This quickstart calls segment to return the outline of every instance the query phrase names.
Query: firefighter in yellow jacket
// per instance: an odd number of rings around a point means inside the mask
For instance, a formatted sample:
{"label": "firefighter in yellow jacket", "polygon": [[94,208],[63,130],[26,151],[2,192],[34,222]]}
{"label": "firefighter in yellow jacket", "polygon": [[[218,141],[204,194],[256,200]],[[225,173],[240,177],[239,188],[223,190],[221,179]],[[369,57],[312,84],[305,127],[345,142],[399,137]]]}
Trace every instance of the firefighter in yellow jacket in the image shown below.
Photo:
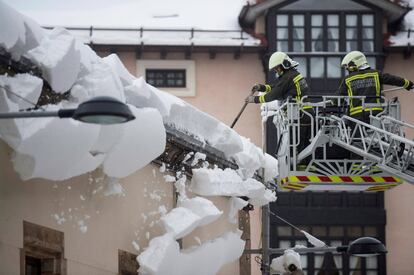
{"label": "firefighter in yellow jacket", "polygon": [[[305,78],[298,72],[296,68],[299,64],[299,63],[293,60],[284,52],[274,52],[269,59],[269,71],[276,73],[277,77],[277,81],[274,85],[264,84],[257,84],[252,87],[252,92],[264,92],[264,94],[257,96],[250,96],[246,98],[246,103],[264,103],[276,100],[284,101],[288,99],[289,97],[298,103],[301,103],[302,97],[310,94],[310,89]],[[310,143],[311,133],[311,117],[301,112],[300,125],[300,136],[296,137],[299,141],[297,152],[301,152]],[[306,110],[308,114],[313,115],[313,111],[311,106],[303,106],[301,110]]]}
{"label": "firefighter in yellow jacket", "polygon": [[253,86],[252,91],[255,92],[257,91],[266,93],[260,96],[250,96],[246,98],[246,102],[251,103],[263,103],[278,100],[285,101],[289,96],[299,102],[304,95],[309,95],[310,91],[309,87],[307,84],[306,80],[295,68],[300,64],[293,60],[284,52],[274,52],[269,59],[269,71],[276,73],[278,81],[275,85],[263,84],[257,84]]}
{"label": "firefighter in yellow jacket", "polygon": [[[370,67],[364,54],[359,51],[351,51],[342,60],[341,65],[350,73],[342,81],[339,90],[340,96],[366,96],[365,103],[372,104],[364,108],[362,99],[350,99],[349,104],[349,115],[362,121],[369,123],[369,114],[372,113],[374,115],[382,111],[380,104],[381,103],[382,89],[382,85],[385,84],[396,86],[400,86],[408,90],[413,88],[413,82],[406,79],[379,71]],[[378,106],[372,106],[373,103]]]}

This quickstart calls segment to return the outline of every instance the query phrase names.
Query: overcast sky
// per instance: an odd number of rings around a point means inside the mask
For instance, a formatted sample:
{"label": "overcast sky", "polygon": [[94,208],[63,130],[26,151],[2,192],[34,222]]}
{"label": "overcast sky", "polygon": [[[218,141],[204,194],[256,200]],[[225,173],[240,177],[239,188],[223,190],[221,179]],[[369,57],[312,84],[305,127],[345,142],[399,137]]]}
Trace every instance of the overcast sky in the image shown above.
{"label": "overcast sky", "polygon": [[246,5],[247,0],[142,0],[72,0],[68,1],[58,0],[0,0],[6,3],[20,12],[32,18],[40,24],[44,26],[85,26],[130,27],[151,27],[174,28],[190,28],[231,30],[240,29],[237,19],[243,5]]}

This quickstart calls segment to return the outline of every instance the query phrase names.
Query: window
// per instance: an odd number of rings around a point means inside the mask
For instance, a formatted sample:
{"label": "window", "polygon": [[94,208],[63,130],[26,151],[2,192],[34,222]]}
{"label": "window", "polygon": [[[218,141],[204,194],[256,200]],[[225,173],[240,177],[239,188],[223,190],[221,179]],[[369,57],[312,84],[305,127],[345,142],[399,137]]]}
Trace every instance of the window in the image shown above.
{"label": "window", "polygon": [[170,93],[176,96],[180,96],[184,97],[195,96],[196,93],[195,88],[195,62],[192,60],[137,60],[137,77],[141,76],[144,77],[147,83],[162,90]]}
{"label": "window", "polygon": [[21,251],[22,255],[21,260],[21,267],[24,274],[30,275],[52,274],[50,275],[66,274],[63,263],[64,259],[63,257],[64,251],[64,237],[63,232],[58,231],[45,227],[24,221],[23,224],[23,248]]}
{"label": "window", "polygon": [[288,16],[289,15],[278,15],[277,18],[277,48],[281,51],[285,51],[283,52],[289,51],[288,45],[289,39]]}
{"label": "window", "polygon": [[300,64],[298,68],[299,72],[307,79],[314,92],[318,94],[331,94],[336,91],[339,85],[339,79],[345,76],[345,72],[340,66],[342,58],[348,52],[354,50],[359,50],[365,53],[369,62],[372,67],[376,67],[378,53],[375,52],[376,31],[378,28],[379,24],[375,24],[375,16],[366,8],[353,12],[345,11],[341,12],[330,10],[328,12],[314,11],[305,13],[296,9],[288,9],[274,14],[273,21],[273,26],[275,26],[275,35],[269,37],[270,40],[274,39],[275,43],[273,44],[272,51],[282,51],[286,52]]}
{"label": "window", "polygon": [[[366,52],[374,52],[375,48],[374,46],[375,36],[374,15],[366,13],[358,14],[347,13],[341,14],[300,14],[291,13],[287,14],[276,14],[276,50],[291,52],[329,52],[333,53],[342,52],[346,52],[354,50],[360,50]],[[344,29],[344,38],[340,38],[341,29]],[[306,28],[308,23],[310,27]]]}
{"label": "window", "polygon": [[362,50],[365,52],[374,52],[374,19],[373,15],[362,15]]}
{"label": "window", "polygon": [[137,255],[122,250],[118,250],[118,274],[121,275],[138,275],[139,264],[138,263],[136,259]]}
{"label": "window", "polygon": [[292,15],[292,33],[293,51],[296,52],[304,52],[305,50],[305,30],[304,26],[305,24],[304,15]]}
{"label": "window", "polygon": [[146,78],[147,83],[153,86],[161,88],[186,88],[185,69],[147,69],[145,78]]}

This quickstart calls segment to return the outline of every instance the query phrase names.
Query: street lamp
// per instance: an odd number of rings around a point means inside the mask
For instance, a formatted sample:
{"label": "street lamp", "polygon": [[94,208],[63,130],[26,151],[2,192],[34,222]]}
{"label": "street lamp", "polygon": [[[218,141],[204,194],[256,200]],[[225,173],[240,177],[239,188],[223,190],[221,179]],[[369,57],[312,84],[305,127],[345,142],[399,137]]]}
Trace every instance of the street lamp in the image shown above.
{"label": "street lamp", "polygon": [[71,109],[61,109],[54,111],[26,111],[18,112],[0,113],[0,119],[30,118],[37,117],[49,117],[70,118],[87,123],[91,123],[104,125],[124,123],[136,118],[135,117],[126,104],[114,98],[106,96],[101,96],[93,98],[82,103],[77,108]]}
{"label": "street lamp", "polygon": [[[362,237],[355,240],[346,246],[331,247],[327,246],[321,247],[294,247],[289,249],[294,251],[300,254],[313,253],[325,253],[329,252],[334,253],[346,253],[353,256],[360,257],[369,257],[387,253],[386,247],[378,240],[374,238],[370,237]],[[274,254],[284,254],[287,249],[283,248],[269,248],[265,249],[246,249],[243,254],[260,254],[265,255],[269,257]],[[268,274],[268,269],[265,267],[268,266],[267,262],[262,262],[262,274]]]}
{"label": "street lamp", "polygon": [[361,237],[350,243],[348,247],[346,252],[351,255],[353,255],[359,257],[367,257],[374,256],[387,253],[386,247],[378,240],[374,238],[370,237]]}
{"label": "street lamp", "polygon": [[[374,238],[370,237],[362,237],[357,239],[352,242],[347,246],[329,247],[330,246],[322,247],[297,247],[289,248],[300,254],[310,253],[315,252],[333,252],[346,253],[353,256],[362,257],[367,257],[374,256],[387,253],[385,246],[378,240]],[[269,248],[269,254],[283,254],[286,249],[282,248]]]}

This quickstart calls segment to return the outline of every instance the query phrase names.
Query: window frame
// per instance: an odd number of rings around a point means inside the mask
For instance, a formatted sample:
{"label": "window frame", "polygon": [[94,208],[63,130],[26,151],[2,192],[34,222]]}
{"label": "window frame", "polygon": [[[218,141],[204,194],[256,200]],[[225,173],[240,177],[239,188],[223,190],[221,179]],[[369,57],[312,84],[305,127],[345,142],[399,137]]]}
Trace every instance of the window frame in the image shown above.
{"label": "window frame", "polygon": [[185,70],[186,87],[159,87],[159,89],[170,93],[176,96],[183,97],[196,97],[196,80],[195,76],[196,72],[194,60],[160,60],[142,59],[138,59],[136,63],[137,71],[137,76],[146,79],[146,70]]}
{"label": "window frame", "polygon": [[[324,50],[322,51],[318,51],[318,53],[329,52],[328,49],[328,18],[329,15],[338,15],[339,47],[339,52],[343,53],[347,52],[346,41],[347,43],[346,34],[346,15],[357,15],[357,21],[356,25],[357,31],[357,47],[360,51],[364,40],[371,40],[369,39],[364,39],[362,34],[363,24],[362,15],[373,15],[373,25],[369,27],[373,27],[373,36],[372,40],[374,45],[373,51],[368,53],[370,54],[377,53],[380,49],[379,45],[382,40],[382,35],[380,25],[382,21],[377,15],[376,11],[343,11],[339,12],[325,11],[300,12],[292,11],[285,11],[278,13],[274,13],[268,17],[273,18],[273,21],[268,28],[270,29],[274,28],[274,32],[268,32],[271,34],[269,38],[271,41],[269,48],[271,52],[283,50],[277,48],[277,43],[279,40],[277,32],[278,28],[277,20],[277,16],[284,15],[288,15],[288,23],[287,27],[288,31],[288,39],[280,39],[283,41],[288,41],[288,49],[286,52],[293,53],[299,53],[294,51],[293,46],[293,28],[294,30],[293,21],[293,15],[303,15],[305,24],[304,25],[304,44],[305,42],[304,51],[300,53],[313,52],[312,49],[312,38],[311,34],[312,28],[312,23],[311,19],[312,15],[322,15],[323,44]],[[286,26],[279,26],[284,28]]]}
{"label": "window frame", "polygon": [[[145,75],[146,82],[158,88],[185,88],[186,86],[186,70],[184,69],[154,69],[146,68]],[[161,80],[162,78],[163,84],[161,85],[154,85],[149,82],[152,82],[148,79],[150,73],[156,74],[160,74],[162,75]],[[180,84],[174,84],[172,85],[167,82],[170,80],[168,74],[173,74],[176,76],[171,79],[175,81],[179,78],[181,78],[183,82],[180,86]],[[183,77],[177,77],[177,75],[183,73]],[[154,77],[155,82],[160,77]]]}
{"label": "window frame", "polygon": [[[362,17],[367,14],[373,16],[373,33],[374,37],[372,39],[374,50],[365,54],[370,59],[375,58],[375,64],[370,64],[376,69],[381,70],[383,65],[382,40],[383,35],[381,31],[382,21],[381,14],[377,9],[354,11],[334,11],[328,10],[302,11],[279,11],[275,8],[270,10],[267,20],[267,30],[269,42],[269,55],[278,50],[279,41],[277,32],[277,16],[283,15],[287,16],[288,26],[287,25],[289,35],[287,41],[288,47],[288,51],[284,51],[292,58],[299,57],[304,58],[308,61],[304,64],[306,68],[306,77],[315,94],[328,94],[333,91],[336,92],[340,81],[346,74],[345,70],[341,69],[340,77],[327,77],[327,62],[326,58],[335,57],[341,60],[347,54],[346,47],[347,41],[345,37],[346,34],[345,23],[347,15],[357,15],[358,48],[361,49],[364,41],[362,37],[363,28],[362,23]],[[328,15],[338,15],[339,34],[338,45],[339,51],[335,52],[322,51],[312,52],[312,44],[314,40],[312,40],[312,15],[322,15],[322,27],[324,36],[323,43],[324,50],[328,49]],[[303,52],[293,52],[292,25],[293,15],[298,15],[296,14],[305,16],[305,46]],[[319,77],[311,77],[311,72],[310,57],[323,57],[323,76]],[[268,72],[266,80],[273,80],[273,76]],[[340,62],[337,67],[340,68]]]}

